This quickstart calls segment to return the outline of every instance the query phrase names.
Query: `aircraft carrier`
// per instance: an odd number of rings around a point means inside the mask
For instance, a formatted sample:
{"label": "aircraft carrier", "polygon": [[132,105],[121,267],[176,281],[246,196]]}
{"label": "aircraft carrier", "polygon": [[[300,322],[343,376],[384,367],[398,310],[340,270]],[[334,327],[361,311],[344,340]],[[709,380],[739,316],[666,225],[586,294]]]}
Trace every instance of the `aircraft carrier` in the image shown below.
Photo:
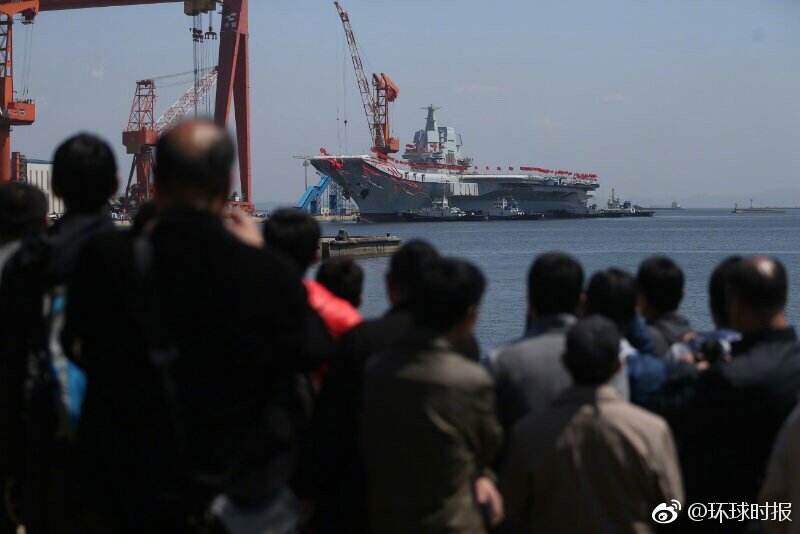
{"label": "aircraft carrier", "polygon": [[578,216],[592,212],[592,193],[599,187],[596,175],[532,167],[507,167],[507,172],[500,168],[479,170],[472,159],[461,155],[462,138],[453,128],[437,125],[436,107],[428,106],[425,130],[416,131],[413,143],[407,144],[401,160],[376,152],[365,155],[332,155],[321,149],[322,154],[309,159],[310,163],[321,173],[328,176],[342,187],[346,198],[352,198],[359,208],[362,220],[375,222],[401,220],[404,213],[428,208],[434,200],[447,198],[451,206],[473,213],[486,212],[501,198],[513,198],[522,211]]}

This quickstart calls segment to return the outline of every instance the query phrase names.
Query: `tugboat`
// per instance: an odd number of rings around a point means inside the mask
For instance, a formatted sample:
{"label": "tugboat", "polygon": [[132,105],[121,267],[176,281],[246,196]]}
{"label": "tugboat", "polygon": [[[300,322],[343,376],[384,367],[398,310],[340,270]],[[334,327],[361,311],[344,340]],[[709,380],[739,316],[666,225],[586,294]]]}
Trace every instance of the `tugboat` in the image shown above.
{"label": "tugboat", "polygon": [[434,200],[429,207],[423,208],[417,211],[408,211],[402,212],[402,218],[409,222],[437,222],[448,221],[465,220],[468,214],[459,208],[450,206],[446,194],[439,200]]}
{"label": "tugboat", "polygon": [[644,210],[632,205],[630,201],[621,202],[615,195],[615,189],[612,188],[611,196],[607,202],[607,207],[600,210],[600,216],[605,218],[628,217],[651,217],[654,215],[654,211],[650,210]]}
{"label": "tugboat", "polygon": [[502,197],[497,199],[492,208],[488,212],[488,220],[535,220],[544,218],[544,214],[533,212],[529,213],[523,212],[513,198]]}

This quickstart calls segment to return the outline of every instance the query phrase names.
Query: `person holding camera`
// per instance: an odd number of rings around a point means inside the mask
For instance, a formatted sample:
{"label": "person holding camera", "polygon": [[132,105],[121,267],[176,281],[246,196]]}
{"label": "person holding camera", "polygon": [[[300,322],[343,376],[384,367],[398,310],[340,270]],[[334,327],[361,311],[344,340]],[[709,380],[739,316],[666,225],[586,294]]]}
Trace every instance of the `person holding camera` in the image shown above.
{"label": "person holding camera", "polygon": [[708,290],[710,313],[715,326],[715,330],[692,333],[686,340],[674,344],[670,349],[670,355],[673,360],[687,360],[697,364],[701,370],[718,361],[730,361],[732,352],[733,344],[741,339],[741,334],[732,328],[728,308],[728,302],[726,285],[730,274],[744,259],[740,256],[731,256],[726,258],[716,266],[709,280]]}
{"label": "person holding camera", "polygon": [[[707,371],[699,373],[691,398],[670,418],[680,446],[688,502],[735,502],[756,503],[760,486],[774,440],[784,421],[795,405],[800,388],[800,351],[795,330],[788,324],[784,310],[787,302],[788,282],[785,268],[777,259],[761,256],[754,256],[740,261],[730,268],[725,285],[727,321],[732,329],[741,333],[743,339],[733,344],[729,361],[723,358],[709,365]],[[748,528],[746,522],[726,522],[724,528],[728,531]],[[704,530],[713,526],[704,521]]]}

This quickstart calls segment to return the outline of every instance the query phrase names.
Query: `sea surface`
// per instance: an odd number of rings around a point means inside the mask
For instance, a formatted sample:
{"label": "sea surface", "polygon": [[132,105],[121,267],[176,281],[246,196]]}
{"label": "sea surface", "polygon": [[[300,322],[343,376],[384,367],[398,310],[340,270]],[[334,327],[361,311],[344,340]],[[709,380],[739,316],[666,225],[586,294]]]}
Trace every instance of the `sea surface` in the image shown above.
{"label": "sea surface", "polygon": [[[526,309],[526,283],[528,270],[536,255],[546,251],[559,250],[573,254],[582,263],[588,278],[593,272],[612,266],[635,272],[639,263],[651,254],[667,254],[680,265],[686,276],[686,294],[680,310],[699,329],[710,329],[711,321],[708,310],[707,287],[708,278],[715,264],[729,255],[769,254],[779,258],[787,268],[790,284],[788,315],[794,325],[800,324],[800,209],[788,210],[783,214],[733,215],[730,209],[687,209],[680,211],[660,211],[652,218],[615,219],[371,224],[323,223],[323,235],[335,235],[341,227],[353,235],[381,235],[390,233],[406,240],[417,238],[429,241],[445,255],[467,259],[481,268],[488,281],[488,286],[482,302],[477,335],[483,351],[522,336]],[[388,268],[388,258],[358,260],[366,273],[362,312],[367,317],[379,317],[388,307],[384,289],[384,276]]]}

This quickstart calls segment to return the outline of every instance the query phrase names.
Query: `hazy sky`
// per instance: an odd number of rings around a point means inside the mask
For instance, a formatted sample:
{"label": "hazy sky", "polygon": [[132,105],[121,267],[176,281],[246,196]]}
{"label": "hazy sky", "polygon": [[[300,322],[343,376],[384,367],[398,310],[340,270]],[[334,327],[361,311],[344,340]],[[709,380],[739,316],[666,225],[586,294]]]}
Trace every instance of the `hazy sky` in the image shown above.
{"label": "hazy sky", "polygon": [[[761,190],[797,187],[800,183],[800,3],[796,0],[564,0],[434,1],[342,0],[370,67],[389,74],[400,88],[392,125],[403,146],[424,123],[423,105],[440,105],[440,125],[454,126],[464,137],[464,152],[474,157],[477,165],[531,165],[597,173],[606,191],[613,186],[627,198],[678,198],[697,193],[749,193]],[[137,79],[192,70],[193,62],[189,23],[179,4],[42,13],[31,30],[16,24],[16,89],[22,91],[26,41],[31,39],[30,95],[38,101],[37,124],[14,130],[12,145],[30,158],[49,158],[57,142],[76,130],[93,130],[113,141],[126,177],[131,162],[120,142]],[[250,0],[253,175],[255,201],[296,201],[303,189],[303,168],[291,155],[316,154],[321,146],[333,151],[362,152],[368,148],[368,132],[338,16],[331,2],[303,0]],[[163,111],[182,92],[180,87],[163,87],[157,111]],[[346,142],[342,125],[349,118]]]}

